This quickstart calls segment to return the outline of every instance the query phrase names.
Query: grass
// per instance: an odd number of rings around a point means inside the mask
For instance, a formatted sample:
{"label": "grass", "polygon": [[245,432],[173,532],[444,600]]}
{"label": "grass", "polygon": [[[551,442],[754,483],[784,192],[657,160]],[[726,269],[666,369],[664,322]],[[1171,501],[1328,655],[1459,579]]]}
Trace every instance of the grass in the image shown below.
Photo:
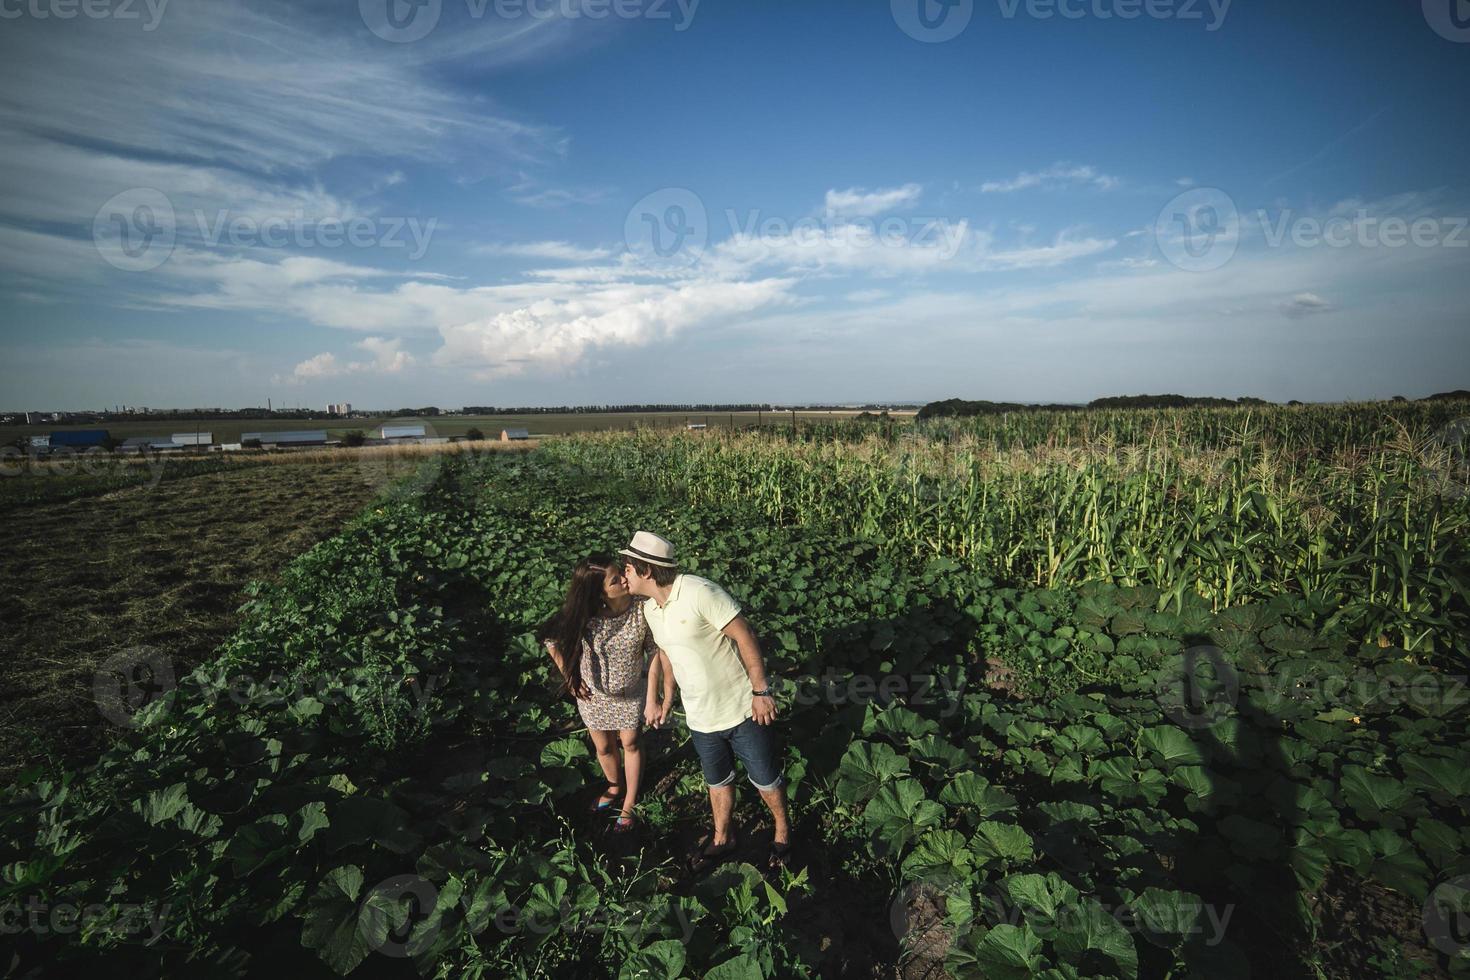
{"label": "grass", "polygon": [[107,490],[99,496],[19,507],[9,512],[10,543],[0,558],[0,621],[4,622],[3,660],[11,692],[0,718],[0,775],[7,777],[42,758],[78,760],[95,754],[114,732],[93,703],[93,673],[110,655],[134,647],[151,647],[172,660],[176,673],[206,660],[235,627],[243,588],[252,580],[270,578],[293,557],[336,532],[382,490],[393,470],[360,465],[360,461],[299,456],[271,466],[232,466],[218,471]]}

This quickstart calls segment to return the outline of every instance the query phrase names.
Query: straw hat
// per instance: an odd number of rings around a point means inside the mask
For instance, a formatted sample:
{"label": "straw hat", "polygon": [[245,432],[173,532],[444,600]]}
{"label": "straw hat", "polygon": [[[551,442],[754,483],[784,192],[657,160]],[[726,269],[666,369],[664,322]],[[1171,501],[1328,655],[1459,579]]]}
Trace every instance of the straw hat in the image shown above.
{"label": "straw hat", "polygon": [[620,554],[645,561],[652,565],[671,568],[677,567],[674,558],[674,549],[672,543],[660,536],[646,531],[637,531],[626,549],[620,549]]}

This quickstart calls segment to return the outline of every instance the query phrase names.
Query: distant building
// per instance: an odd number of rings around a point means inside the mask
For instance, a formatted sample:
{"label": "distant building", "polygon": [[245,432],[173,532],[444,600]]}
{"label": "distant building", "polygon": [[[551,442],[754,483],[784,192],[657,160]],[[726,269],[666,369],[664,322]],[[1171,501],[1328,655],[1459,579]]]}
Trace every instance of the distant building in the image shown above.
{"label": "distant building", "polygon": [[500,437],[501,442],[527,440],[530,438],[527,428],[507,428],[502,430]]}
{"label": "distant building", "polygon": [[44,449],[49,448],[50,442],[50,437],[46,435],[34,435],[30,437],[29,444],[32,449]]}
{"label": "distant building", "polygon": [[692,431],[704,431],[708,426],[704,423],[688,423],[685,429]]}
{"label": "distant building", "polygon": [[128,453],[181,451],[184,447],[175,441],[161,437],[128,437],[118,448],[119,453]]}
{"label": "distant building", "polygon": [[353,408],[350,403],[336,403],[327,405],[327,413],[332,416],[349,416]]}
{"label": "distant building", "polygon": [[109,437],[109,430],[99,429],[86,430],[54,431],[49,436],[49,448],[65,447],[78,448],[101,447],[106,443]]}
{"label": "distant building", "polygon": [[264,447],[290,447],[323,446],[329,442],[325,430],[299,430],[297,431],[282,431],[243,433],[241,437],[241,444],[255,442]]}
{"label": "distant building", "polygon": [[398,426],[381,426],[379,437],[384,440],[407,439],[423,439],[426,434],[424,425],[402,425]]}
{"label": "distant building", "polygon": [[172,442],[182,446],[209,446],[213,441],[211,432],[188,432],[186,433],[174,433],[171,437]]}

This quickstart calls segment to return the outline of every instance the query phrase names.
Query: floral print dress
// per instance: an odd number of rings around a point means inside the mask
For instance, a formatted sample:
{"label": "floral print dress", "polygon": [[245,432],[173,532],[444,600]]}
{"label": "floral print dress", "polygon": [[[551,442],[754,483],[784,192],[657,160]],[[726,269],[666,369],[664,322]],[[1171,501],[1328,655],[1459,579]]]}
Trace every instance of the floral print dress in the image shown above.
{"label": "floral print dress", "polygon": [[592,693],[590,698],[576,700],[583,722],[592,730],[622,730],[639,728],[643,719],[647,680],[647,664],[657,647],[644,618],[642,601],[634,601],[622,615],[610,617],[593,617],[588,624],[589,639],[584,640],[580,674]]}

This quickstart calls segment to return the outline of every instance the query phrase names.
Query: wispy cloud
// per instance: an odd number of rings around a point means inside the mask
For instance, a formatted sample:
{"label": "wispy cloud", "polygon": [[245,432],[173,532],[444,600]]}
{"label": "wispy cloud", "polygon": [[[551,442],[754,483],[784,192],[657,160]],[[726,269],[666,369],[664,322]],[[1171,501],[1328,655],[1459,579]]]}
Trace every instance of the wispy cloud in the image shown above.
{"label": "wispy cloud", "polygon": [[1281,303],[1280,307],[1283,314],[1291,319],[1300,319],[1315,315],[1332,312],[1335,308],[1330,302],[1313,293],[1305,292],[1300,293]]}
{"label": "wispy cloud", "polygon": [[828,214],[852,217],[872,217],[916,202],[922,193],[922,186],[913,182],[899,187],[869,191],[857,188],[827,190],[825,198],[825,210]]}
{"label": "wispy cloud", "polygon": [[540,241],[535,242],[496,244],[487,244],[476,246],[471,250],[479,254],[500,255],[576,262],[591,262],[609,258],[614,254],[611,249],[600,247],[585,248],[562,241]]}
{"label": "wispy cloud", "polygon": [[994,180],[983,183],[980,190],[985,193],[1010,193],[1029,189],[1084,185],[1091,186],[1101,190],[1112,190],[1121,185],[1121,179],[1101,173],[1094,166],[1063,163],[1058,163],[1046,169],[1034,172],[1023,172],[1008,180]]}

